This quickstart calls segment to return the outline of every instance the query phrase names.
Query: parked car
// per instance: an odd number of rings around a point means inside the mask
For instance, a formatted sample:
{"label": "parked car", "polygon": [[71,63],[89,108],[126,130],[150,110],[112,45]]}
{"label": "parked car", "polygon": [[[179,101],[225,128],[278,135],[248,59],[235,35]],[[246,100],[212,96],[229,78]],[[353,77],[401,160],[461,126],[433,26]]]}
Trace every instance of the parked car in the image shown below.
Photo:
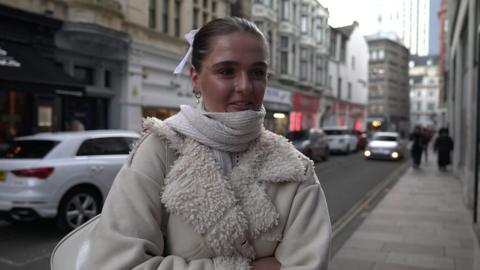
{"label": "parked car", "polygon": [[70,230],[77,227],[100,212],[104,200],[116,175],[127,158],[130,151],[140,135],[132,131],[108,130],[100,131],[84,131],[72,132],[40,133],[35,135],[16,138],[13,145],[0,160],[0,213],[11,222],[33,220],[39,218],[55,218],[59,227],[65,230]]}
{"label": "parked car", "polygon": [[369,142],[364,152],[364,156],[368,159],[377,158],[383,159],[398,160],[404,157],[406,152],[406,147],[400,136],[398,132],[376,132],[373,136]]}
{"label": "parked car", "polygon": [[286,136],[293,144],[298,150],[310,158],[314,161],[327,160],[329,156],[329,150],[328,141],[326,136],[324,132],[320,129],[308,129],[310,130],[292,131],[287,133]]}
{"label": "parked car", "polygon": [[359,150],[364,150],[367,145],[368,138],[367,133],[363,131],[353,130],[353,132],[357,138],[357,145],[356,149]]}
{"label": "parked car", "polygon": [[324,127],[323,129],[326,134],[328,138],[328,142],[330,151],[335,152],[339,152],[347,154],[351,152],[356,151],[357,147],[357,143],[358,139],[354,134],[352,130],[345,127],[341,127],[337,126],[335,127]]}

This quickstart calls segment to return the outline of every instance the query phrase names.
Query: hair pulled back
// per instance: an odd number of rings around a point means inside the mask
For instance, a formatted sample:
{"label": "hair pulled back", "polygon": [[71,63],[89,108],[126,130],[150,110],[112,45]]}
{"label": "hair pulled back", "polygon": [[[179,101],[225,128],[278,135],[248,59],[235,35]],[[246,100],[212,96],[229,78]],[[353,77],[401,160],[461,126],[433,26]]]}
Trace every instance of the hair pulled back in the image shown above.
{"label": "hair pulled back", "polygon": [[265,37],[255,24],[247,19],[236,17],[226,17],[212,20],[202,27],[195,35],[192,47],[191,63],[197,71],[201,70],[203,60],[209,52],[212,40],[217,37],[223,35],[231,34],[235,32],[243,32],[250,33],[258,37],[264,44],[266,50],[268,50],[268,46]]}

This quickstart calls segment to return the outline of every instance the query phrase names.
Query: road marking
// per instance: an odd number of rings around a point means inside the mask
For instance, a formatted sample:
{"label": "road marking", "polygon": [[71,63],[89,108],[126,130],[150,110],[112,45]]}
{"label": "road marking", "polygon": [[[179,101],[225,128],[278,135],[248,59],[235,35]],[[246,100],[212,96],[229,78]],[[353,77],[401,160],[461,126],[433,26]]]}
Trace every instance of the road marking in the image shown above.
{"label": "road marking", "polygon": [[406,161],[392,173],[387,177],[387,179],[376,185],[376,187],[371,190],[361,199],[345,214],[332,226],[332,238],[334,238],[356,217],[361,213],[361,218],[366,218],[369,214],[371,209],[370,208],[369,203],[375,198],[384,190],[388,191],[391,189],[386,189],[387,185],[388,186],[396,180],[398,180],[404,172],[409,168],[410,162]]}

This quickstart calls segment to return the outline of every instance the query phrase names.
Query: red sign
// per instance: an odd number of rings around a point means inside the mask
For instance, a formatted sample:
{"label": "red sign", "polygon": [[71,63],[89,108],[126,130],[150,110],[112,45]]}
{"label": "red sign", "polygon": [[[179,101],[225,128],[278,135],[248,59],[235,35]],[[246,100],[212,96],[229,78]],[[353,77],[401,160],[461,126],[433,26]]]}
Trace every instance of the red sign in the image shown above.
{"label": "red sign", "polygon": [[319,98],[314,96],[308,96],[301,94],[297,93],[293,93],[293,107],[295,111],[306,112],[314,113],[318,112],[319,106]]}

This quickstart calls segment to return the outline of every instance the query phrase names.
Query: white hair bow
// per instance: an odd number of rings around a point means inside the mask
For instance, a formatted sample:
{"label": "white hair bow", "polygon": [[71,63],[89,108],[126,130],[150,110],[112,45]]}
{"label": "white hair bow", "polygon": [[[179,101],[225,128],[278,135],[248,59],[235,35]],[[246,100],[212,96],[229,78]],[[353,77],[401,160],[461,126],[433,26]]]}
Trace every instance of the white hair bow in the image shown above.
{"label": "white hair bow", "polygon": [[189,44],[189,48],[187,52],[181,61],[176,67],[173,73],[174,74],[180,74],[182,71],[192,52],[193,43],[194,39],[195,36],[198,31],[198,29],[194,29],[184,35],[185,38]]}

